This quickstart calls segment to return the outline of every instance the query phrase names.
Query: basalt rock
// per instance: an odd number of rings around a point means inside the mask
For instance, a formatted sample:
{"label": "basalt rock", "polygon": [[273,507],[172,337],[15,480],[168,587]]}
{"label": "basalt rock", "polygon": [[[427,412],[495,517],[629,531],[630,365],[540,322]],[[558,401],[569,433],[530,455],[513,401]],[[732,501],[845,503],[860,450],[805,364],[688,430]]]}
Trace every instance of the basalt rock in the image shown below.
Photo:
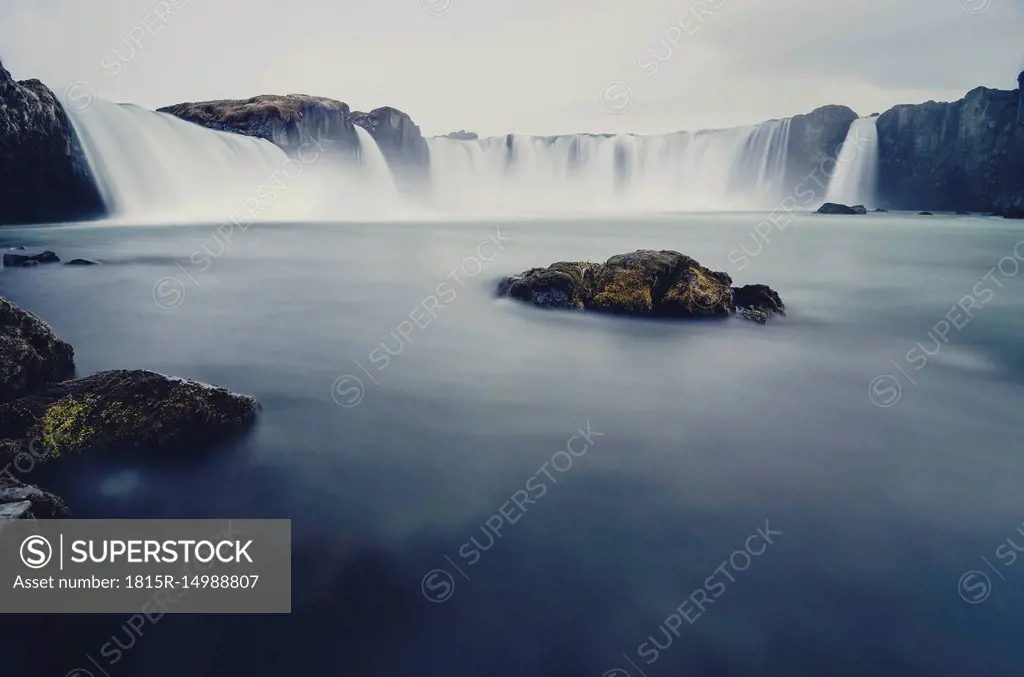
{"label": "basalt rock", "polygon": [[385,158],[396,182],[402,188],[418,188],[429,176],[429,149],[420,129],[408,114],[391,107],[381,107],[367,113],[353,112],[350,117],[351,121],[369,132],[377,144]]}
{"label": "basalt rock", "polygon": [[54,252],[48,250],[39,254],[33,255],[26,255],[9,253],[5,253],[3,257],[3,262],[4,266],[15,267],[29,267],[36,264],[57,263],[61,260]]}
{"label": "basalt rock", "polygon": [[105,205],[96,186],[80,143],[67,115],[54,93],[38,80],[15,81],[7,70],[0,63],[0,224],[54,222],[102,217],[106,212]]}
{"label": "basalt rock", "polygon": [[140,370],[116,370],[94,374],[83,378],[51,384],[32,394],[0,405],[0,438],[19,440],[37,440],[45,458],[96,450],[192,451],[206,448],[254,422],[259,406],[254,398],[233,393],[220,387]]}
{"label": "basalt rock", "polygon": [[1024,209],[1024,117],[1021,113],[1024,100],[1022,89],[1008,91],[979,87],[967,93],[964,98],[950,103],[928,102],[916,105],[899,105],[885,112],[878,119],[878,147],[879,155],[878,198],[882,205],[893,209],[938,211],[1001,212]]}
{"label": "basalt rock", "polygon": [[734,289],[729,274],[710,270],[689,257],[674,251],[639,250],[631,253],[613,256],[604,263],[580,262],[557,262],[545,268],[535,268],[505,279],[499,284],[498,293],[545,308],[592,310],[636,316],[688,318],[704,317],[725,317],[734,312],[762,323],[774,314],[784,314],[784,305],[776,292],[761,284]]}
{"label": "basalt rock", "polygon": [[851,207],[843,204],[826,202],[814,212],[820,214],[858,215],[867,213],[867,210],[861,205]]}
{"label": "basalt rock", "polygon": [[0,403],[25,396],[50,382],[64,380],[74,373],[74,352],[71,346],[58,338],[49,325],[33,314],[22,309],[0,296]]}
{"label": "basalt rock", "polygon": [[262,95],[243,100],[223,100],[183,103],[165,107],[157,110],[205,127],[264,139],[273,143],[292,156],[301,155],[302,160],[326,154],[350,158],[358,147],[358,139],[349,117],[350,111],[348,104],[328,98],[297,94],[284,95]]}
{"label": "basalt rock", "polygon": [[785,180],[786,194],[792,194],[801,207],[808,207],[814,200],[824,198],[824,189],[834,171],[834,162],[838,156],[851,125],[859,116],[850,107],[838,105],[825,105],[805,114],[793,116],[790,122],[786,159]]}

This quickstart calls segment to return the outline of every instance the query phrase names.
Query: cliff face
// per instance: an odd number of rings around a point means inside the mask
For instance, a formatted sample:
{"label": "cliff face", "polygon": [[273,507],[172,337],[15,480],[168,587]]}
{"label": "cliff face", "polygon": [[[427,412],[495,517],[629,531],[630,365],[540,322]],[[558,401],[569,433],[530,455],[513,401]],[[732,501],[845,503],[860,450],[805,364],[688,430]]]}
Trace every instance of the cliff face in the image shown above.
{"label": "cliff face", "polygon": [[806,114],[796,115],[791,119],[789,137],[786,173],[786,185],[794,188],[812,177],[816,177],[823,182],[827,182],[829,173],[833,171],[834,166],[830,160],[837,158],[851,124],[859,116],[849,107],[837,105],[827,105],[816,109]]}
{"label": "cliff face", "polygon": [[429,149],[420,129],[406,113],[391,107],[381,107],[367,113],[353,112],[350,117],[351,121],[369,132],[377,143],[386,159],[399,188],[408,187],[413,188],[429,176]]}
{"label": "cliff face", "polygon": [[1021,119],[1021,92],[976,88],[956,102],[897,106],[883,113],[878,120],[879,150],[879,203],[888,209],[989,211],[1002,212],[1024,209],[1024,123]]}
{"label": "cliff face", "polygon": [[101,217],[107,212],[94,182],[81,146],[66,114],[53,92],[37,80],[16,81],[0,63],[0,224],[65,221]]}
{"label": "cliff face", "polygon": [[[224,100],[177,104],[157,110],[209,128],[265,139],[277,145],[290,155],[295,155],[305,146],[336,151],[341,155],[350,155],[359,144],[351,122],[349,105],[329,98],[293,94],[284,96],[263,95],[244,100]],[[308,156],[313,151],[305,151]]]}

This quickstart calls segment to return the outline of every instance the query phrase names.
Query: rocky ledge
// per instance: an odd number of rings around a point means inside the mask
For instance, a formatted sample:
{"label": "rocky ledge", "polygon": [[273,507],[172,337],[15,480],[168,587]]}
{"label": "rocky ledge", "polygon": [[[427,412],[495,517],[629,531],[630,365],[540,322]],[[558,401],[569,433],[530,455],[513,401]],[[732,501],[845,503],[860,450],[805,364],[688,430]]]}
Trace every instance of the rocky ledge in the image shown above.
{"label": "rocky ledge", "polygon": [[157,110],[209,128],[265,139],[277,145],[290,155],[297,155],[305,146],[304,157],[310,157],[322,149],[347,154],[358,148],[358,139],[349,117],[350,111],[348,104],[328,98],[298,94],[284,95],[262,95],[242,100],[221,100],[175,104]]}
{"label": "rocky ledge", "polygon": [[700,317],[726,317],[733,313],[763,324],[774,314],[785,315],[784,305],[777,292],[764,285],[751,285],[735,288],[728,273],[712,271],[691,258],[675,251],[639,250],[631,253],[613,256],[604,263],[582,262],[557,262],[545,268],[535,268],[505,279],[498,285],[499,294],[547,308],[591,310],[638,316],[691,318]]}
{"label": "rocky ledge", "polygon": [[95,185],[82,148],[67,115],[53,92],[38,80],[16,81],[0,62],[0,224],[62,221],[99,217],[106,214],[105,205]]}
{"label": "rocky ledge", "polygon": [[25,484],[18,475],[40,463],[49,463],[72,454],[110,452],[140,453],[194,451],[205,449],[248,427],[255,419],[260,406],[255,399],[200,382],[139,370],[113,370],[65,381],[74,372],[73,348],[58,338],[43,320],[0,297],[0,519],[59,517],[69,516],[61,499],[40,488]]}

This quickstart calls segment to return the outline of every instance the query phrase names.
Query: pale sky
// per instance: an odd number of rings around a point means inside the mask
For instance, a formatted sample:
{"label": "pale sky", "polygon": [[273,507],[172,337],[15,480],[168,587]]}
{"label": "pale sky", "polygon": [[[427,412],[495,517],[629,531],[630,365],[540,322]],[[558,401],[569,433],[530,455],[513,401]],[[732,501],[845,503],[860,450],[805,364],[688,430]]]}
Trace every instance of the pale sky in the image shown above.
{"label": "pale sky", "polygon": [[1024,0],[455,0],[95,0],[0,0],[0,58],[17,79],[38,77],[60,94],[69,83],[80,81],[103,97],[153,108],[183,101],[246,97],[263,93],[305,93],[340,99],[360,111],[388,104],[408,112],[428,136],[462,128],[479,133],[657,132],[738,125],[805,112],[825,103],[845,103],[864,116],[898,103],[957,99],[975,85],[1014,89],[1016,73],[1024,67]]}

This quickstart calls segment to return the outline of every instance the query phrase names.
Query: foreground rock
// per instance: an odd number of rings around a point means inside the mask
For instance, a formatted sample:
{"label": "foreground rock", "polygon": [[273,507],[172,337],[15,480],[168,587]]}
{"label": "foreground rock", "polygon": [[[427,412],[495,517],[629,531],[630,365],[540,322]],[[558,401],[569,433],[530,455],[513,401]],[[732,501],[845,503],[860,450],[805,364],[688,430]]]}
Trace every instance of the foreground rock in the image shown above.
{"label": "foreground rock", "polygon": [[16,81],[0,63],[0,225],[15,223],[50,222],[99,217],[105,214],[105,206],[97,189],[78,139],[65,112],[53,92],[37,80]]}
{"label": "foreground rock", "polygon": [[259,407],[255,399],[202,383],[140,370],[118,370],[103,372],[73,380],[50,384],[37,393],[0,405],[0,438],[24,441],[37,440],[44,457],[58,457],[65,454],[101,450],[196,450],[208,447],[242,429],[254,420]]}
{"label": "foreground rock", "polygon": [[70,513],[62,499],[52,493],[33,485],[26,485],[9,474],[0,475],[0,521],[15,519],[61,519],[70,517]]}
{"label": "foreground rock", "polygon": [[0,403],[24,396],[41,388],[48,383],[68,378],[74,371],[74,353],[71,346],[58,338],[49,325],[33,314],[22,309],[0,296]]}
{"label": "foreground rock", "polygon": [[862,205],[849,206],[838,203],[834,203],[826,202],[814,213],[823,214],[858,215],[867,214],[867,209]]}
{"label": "foreground rock", "polygon": [[631,253],[613,256],[604,263],[580,262],[558,262],[546,268],[536,268],[503,280],[499,286],[499,293],[542,307],[568,309],[583,309],[642,316],[677,317],[725,317],[734,312],[764,324],[772,314],[784,314],[784,305],[776,292],[761,284],[734,289],[729,274],[712,271],[691,258],[674,251],[639,250]]}

